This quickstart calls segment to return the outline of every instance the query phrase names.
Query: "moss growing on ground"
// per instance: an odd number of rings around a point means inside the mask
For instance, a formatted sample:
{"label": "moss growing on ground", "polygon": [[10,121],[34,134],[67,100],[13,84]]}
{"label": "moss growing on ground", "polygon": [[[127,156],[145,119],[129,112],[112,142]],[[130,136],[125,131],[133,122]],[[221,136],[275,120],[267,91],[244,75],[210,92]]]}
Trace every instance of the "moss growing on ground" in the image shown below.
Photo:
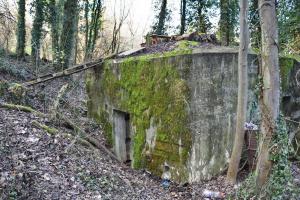
{"label": "moss growing on ground", "polygon": [[0,97],[4,96],[4,95],[7,91],[9,87],[9,83],[6,81],[0,81]]}

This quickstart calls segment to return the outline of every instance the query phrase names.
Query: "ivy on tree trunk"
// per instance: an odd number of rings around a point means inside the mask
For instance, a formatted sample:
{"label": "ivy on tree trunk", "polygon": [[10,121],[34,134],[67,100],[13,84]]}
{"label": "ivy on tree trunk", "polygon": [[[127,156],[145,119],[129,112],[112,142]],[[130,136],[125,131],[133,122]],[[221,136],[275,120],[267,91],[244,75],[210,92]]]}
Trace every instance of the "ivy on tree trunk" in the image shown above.
{"label": "ivy on tree trunk", "polygon": [[65,4],[64,5],[64,13],[63,28],[61,37],[62,53],[62,59],[63,69],[67,68],[72,65],[74,61],[74,57],[75,39],[75,35],[77,27],[77,23],[76,17],[78,4],[78,0],[66,0]]}
{"label": "ivy on tree trunk", "polygon": [[164,34],[165,20],[166,20],[167,12],[167,0],[162,0],[161,9],[160,8],[158,23],[157,28],[155,32],[156,34],[160,35]]}
{"label": "ivy on tree trunk", "polygon": [[184,34],[184,33],[186,29],[186,6],[187,0],[181,0],[181,5],[180,14],[181,20],[180,33],[181,35]]}
{"label": "ivy on tree trunk", "polygon": [[25,23],[26,2],[25,0],[19,0],[18,3],[18,14],[17,31],[17,45],[16,52],[18,57],[24,57],[25,49],[25,44],[26,40],[25,38],[26,34]]}
{"label": "ivy on tree trunk", "polygon": [[35,15],[33,23],[33,26],[31,34],[32,35],[31,42],[31,52],[32,60],[38,68],[39,65],[40,59],[41,40],[42,38],[42,30],[45,16],[44,15],[44,11],[45,1],[43,0],[36,0],[35,3]]}
{"label": "ivy on tree trunk", "polygon": [[237,0],[220,0],[220,15],[219,28],[221,41],[222,45],[228,46],[230,43],[234,41],[234,36],[235,38],[234,32],[235,34],[234,30],[236,26],[237,22],[237,17],[238,11],[237,13],[238,8],[238,4]]}
{"label": "ivy on tree trunk", "polygon": [[280,87],[279,69],[278,44],[278,31],[276,7],[275,0],[259,0],[259,10],[261,30],[261,35],[262,49],[261,53],[262,61],[262,73],[263,81],[262,96],[260,100],[260,106],[262,114],[261,131],[260,143],[259,148],[256,171],[256,185],[258,189],[262,188],[265,184],[267,182],[272,165],[272,163],[270,160],[270,146],[272,138],[276,130],[276,120],[278,119],[279,115]]}

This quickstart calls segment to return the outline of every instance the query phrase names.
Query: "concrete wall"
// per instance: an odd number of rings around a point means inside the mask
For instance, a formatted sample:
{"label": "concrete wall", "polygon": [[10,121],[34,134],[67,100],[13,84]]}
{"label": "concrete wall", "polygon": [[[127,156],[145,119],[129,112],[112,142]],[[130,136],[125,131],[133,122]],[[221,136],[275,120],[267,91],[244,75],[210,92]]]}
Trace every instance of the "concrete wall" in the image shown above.
{"label": "concrete wall", "polygon": [[[187,78],[188,84],[190,88],[189,115],[190,116],[189,125],[193,134],[193,145],[191,151],[189,166],[189,181],[191,182],[203,179],[209,179],[213,176],[224,170],[229,158],[233,142],[233,134],[235,131],[236,107],[237,103],[237,89],[238,75],[237,66],[238,54],[235,52],[228,53],[228,51],[222,52],[216,50],[215,52],[205,53],[199,53],[193,54],[192,62],[190,72]],[[251,89],[254,85],[257,74],[256,57],[249,54],[249,85],[250,89],[249,96],[249,102],[254,101],[254,95]]]}
{"label": "concrete wall", "polygon": [[[237,49],[219,47],[208,49],[200,49],[188,52],[160,55],[150,55],[111,61],[93,71],[89,71],[87,75],[87,89],[89,97],[88,106],[90,115],[102,124],[106,132],[108,140],[114,145],[111,140],[113,131],[113,109],[121,110],[130,114],[130,129],[132,140],[132,150],[131,154],[132,166],[136,168],[145,168],[157,175],[161,176],[163,163],[167,162],[171,168],[172,179],[179,182],[193,182],[211,178],[223,171],[228,161],[234,138],[237,98],[237,84],[238,74],[237,70],[238,56]],[[257,77],[257,59],[255,55],[249,54],[249,106],[248,121],[258,121],[255,105],[256,100],[253,90]]]}

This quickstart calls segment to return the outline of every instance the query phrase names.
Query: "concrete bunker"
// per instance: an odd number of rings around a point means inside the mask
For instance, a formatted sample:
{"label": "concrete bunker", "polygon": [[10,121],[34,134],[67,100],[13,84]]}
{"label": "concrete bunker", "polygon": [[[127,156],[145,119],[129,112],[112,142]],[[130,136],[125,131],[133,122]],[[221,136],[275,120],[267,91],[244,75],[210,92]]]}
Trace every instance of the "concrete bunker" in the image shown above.
{"label": "concrete bunker", "polygon": [[[235,128],[237,98],[238,54],[238,48],[212,47],[214,48],[188,50],[145,55],[107,61],[101,66],[87,71],[86,82],[88,97],[88,114],[102,124],[107,138],[114,148],[115,153],[121,161],[131,160],[131,167],[146,169],[159,177],[162,173],[164,163],[169,163],[172,180],[179,182],[195,182],[210,178],[224,171],[228,162],[232,147]],[[254,53],[250,53],[248,59],[249,88],[248,121],[252,121],[252,115],[257,114],[255,88],[258,78],[258,58]],[[300,91],[295,90],[296,82],[294,72],[300,69],[299,61],[288,62],[282,59],[281,67],[286,69],[282,75],[284,92],[283,96],[291,95],[295,97],[300,96]],[[300,104],[294,101],[289,103],[290,107],[295,107]],[[287,108],[282,110],[293,117],[293,112],[289,113]]]}

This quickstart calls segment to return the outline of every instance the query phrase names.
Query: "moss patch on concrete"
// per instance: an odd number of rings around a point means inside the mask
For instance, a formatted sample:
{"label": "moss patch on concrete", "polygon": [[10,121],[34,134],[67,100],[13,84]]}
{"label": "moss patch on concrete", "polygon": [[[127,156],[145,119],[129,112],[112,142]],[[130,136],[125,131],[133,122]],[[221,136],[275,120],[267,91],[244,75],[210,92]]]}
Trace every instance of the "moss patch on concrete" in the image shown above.
{"label": "moss patch on concrete", "polygon": [[[122,110],[130,113],[131,125],[134,131],[133,142],[133,166],[136,168],[147,168],[157,175],[161,175],[164,162],[167,162],[171,167],[172,177],[176,180],[187,180],[187,174],[186,163],[188,159],[191,146],[191,134],[187,124],[188,117],[186,108],[189,96],[189,92],[185,80],[181,79],[179,73],[176,68],[176,60],[169,59],[168,57],[189,52],[180,50],[175,52],[166,52],[162,58],[161,55],[148,55],[125,59],[121,63],[114,64],[110,61],[105,63],[100,80],[95,79],[94,74],[90,73],[86,80],[89,96],[91,99],[89,106],[89,110],[97,112],[92,115],[105,127],[107,133],[108,139],[111,139],[112,125],[106,120],[110,117],[103,115],[110,112],[103,109],[104,101],[110,102],[114,108]],[[156,129],[156,141],[153,149],[146,143],[146,130],[149,129],[151,118]],[[103,90],[101,95],[96,89]],[[95,103],[100,105],[98,108]],[[158,59],[154,58],[161,57]]]}
{"label": "moss patch on concrete", "polygon": [[132,57],[124,59],[124,62],[127,62],[131,60],[140,60],[142,61],[155,59],[160,58],[168,58],[183,55],[192,54],[193,51],[192,47],[193,47],[199,44],[197,42],[185,41],[180,41],[176,44],[178,45],[175,49],[171,51],[167,51],[160,53],[156,53],[143,55],[135,57]]}
{"label": "moss patch on concrete", "polygon": [[281,57],[279,60],[280,64],[280,68],[281,82],[281,86],[283,90],[283,91],[287,89],[289,81],[290,70],[291,71],[293,69],[294,65],[294,60],[293,58]]}
{"label": "moss patch on concrete", "polygon": [[101,72],[96,69],[92,70],[87,71],[85,80],[86,84],[86,87],[88,95],[87,105],[88,109],[88,113],[89,117],[94,118],[97,122],[101,124],[105,136],[109,145],[112,146],[113,144],[112,129],[112,125],[109,121],[109,115],[104,109],[105,107],[103,106],[104,102],[104,100],[102,92],[102,87],[100,83],[101,77]]}

